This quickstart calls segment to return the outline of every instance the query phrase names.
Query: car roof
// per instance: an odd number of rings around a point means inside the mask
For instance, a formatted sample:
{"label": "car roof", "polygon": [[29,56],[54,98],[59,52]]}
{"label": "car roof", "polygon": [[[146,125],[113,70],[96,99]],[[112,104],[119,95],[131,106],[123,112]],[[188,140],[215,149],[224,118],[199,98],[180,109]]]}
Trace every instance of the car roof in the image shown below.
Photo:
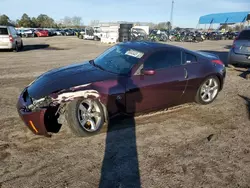
{"label": "car roof", "polygon": [[167,44],[159,43],[155,42],[141,41],[136,41],[134,42],[125,42],[118,44],[129,48],[130,48],[146,53],[161,49],[165,49],[169,48],[176,49],[182,49],[179,47]]}
{"label": "car roof", "polygon": [[0,28],[6,28],[10,26],[8,26],[0,25]]}
{"label": "car roof", "polygon": [[250,28],[245,28],[247,29],[241,30],[244,31],[250,31]]}

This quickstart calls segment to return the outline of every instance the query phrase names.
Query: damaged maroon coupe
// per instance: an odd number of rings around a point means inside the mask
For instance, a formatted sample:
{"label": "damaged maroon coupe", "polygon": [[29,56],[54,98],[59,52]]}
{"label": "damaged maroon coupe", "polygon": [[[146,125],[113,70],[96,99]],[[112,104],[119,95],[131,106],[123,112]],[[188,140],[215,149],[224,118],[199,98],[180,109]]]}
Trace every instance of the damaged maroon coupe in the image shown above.
{"label": "damaged maroon coupe", "polygon": [[194,101],[200,104],[208,104],[214,101],[218,94],[222,89],[226,73],[224,64],[221,61],[218,56],[209,53],[190,51],[182,48],[164,44],[147,42],[127,42],[113,46],[95,59],[87,62],[72,65],[52,70],[40,76],[25,88],[21,94],[18,101],[17,108],[20,116],[25,123],[35,134],[48,136],[52,133],[58,132],[64,119],[75,134],[81,136],[89,136],[97,133],[109,119],[119,114],[132,115],[141,112],[145,112],[156,110]]}

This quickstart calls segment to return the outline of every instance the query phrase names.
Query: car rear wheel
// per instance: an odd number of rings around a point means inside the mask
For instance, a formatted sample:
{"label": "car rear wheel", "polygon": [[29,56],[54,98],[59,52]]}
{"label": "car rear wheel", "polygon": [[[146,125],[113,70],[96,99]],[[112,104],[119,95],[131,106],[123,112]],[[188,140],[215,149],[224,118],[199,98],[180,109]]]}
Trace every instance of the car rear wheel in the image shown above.
{"label": "car rear wheel", "polygon": [[216,76],[213,76],[209,77],[202,83],[197,92],[196,97],[195,99],[197,103],[204,105],[212,103],[216,98],[219,92],[220,84],[219,80]]}
{"label": "car rear wheel", "polygon": [[23,43],[22,40],[20,46],[19,50],[21,50],[22,52],[23,48]]}
{"label": "car rear wheel", "polygon": [[16,42],[15,44],[15,48],[13,50],[14,52],[18,52],[19,50],[18,44]]}
{"label": "car rear wheel", "polygon": [[104,114],[102,106],[99,101],[92,99],[77,99],[68,104],[65,116],[69,126],[75,135],[83,137],[87,136],[91,136],[94,135],[100,131],[103,126],[104,122]]}

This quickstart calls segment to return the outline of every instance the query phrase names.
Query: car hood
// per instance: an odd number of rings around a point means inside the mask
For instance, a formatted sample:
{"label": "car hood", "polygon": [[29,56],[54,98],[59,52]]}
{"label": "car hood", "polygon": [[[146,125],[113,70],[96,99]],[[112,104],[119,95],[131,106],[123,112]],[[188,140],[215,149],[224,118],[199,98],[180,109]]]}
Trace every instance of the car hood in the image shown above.
{"label": "car hood", "polygon": [[28,86],[28,90],[29,96],[35,99],[39,99],[46,96],[50,95],[52,93],[57,92],[64,89],[68,89],[71,87],[77,86],[110,79],[114,79],[118,76],[116,75],[106,71],[104,71],[92,65],[88,62],[83,62],[85,63],[75,64],[71,65],[51,70],[41,75]]}

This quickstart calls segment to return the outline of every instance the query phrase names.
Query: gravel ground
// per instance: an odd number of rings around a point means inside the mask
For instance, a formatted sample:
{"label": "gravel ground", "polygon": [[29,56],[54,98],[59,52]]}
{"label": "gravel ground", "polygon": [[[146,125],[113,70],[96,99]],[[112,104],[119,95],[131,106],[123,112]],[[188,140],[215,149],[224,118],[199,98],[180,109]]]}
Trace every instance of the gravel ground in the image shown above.
{"label": "gravel ground", "polygon": [[[238,187],[245,188],[250,187],[250,118],[249,112],[250,104],[250,82],[244,78],[244,69],[227,69],[227,76],[224,89],[213,103],[207,106],[201,106],[194,104],[185,105],[166,111],[157,112],[137,117],[133,119],[114,120],[109,130],[88,138],[78,138],[71,134],[67,126],[63,126],[60,132],[48,138],[33,135],[19,118],[15,107],[19,92],[37,76],[50,69],[93,58],[110,46],[92,41],[86,41],[71,37],[52,37],[46,38],[24,39],[25,50],[19,53],[5,52],[0,52],[0,143],[0,188],[47,188],[51,187],[66,188],[110,187],[131,188],[143,187],[147,188],[188,187],[209,187],[213,188],[226,187]],[[206,41],[202,43],[170,43],[175,45],[179,45],[194,50],[203,50],[217,53],[226,62],[228,47],[233,41]]]}

